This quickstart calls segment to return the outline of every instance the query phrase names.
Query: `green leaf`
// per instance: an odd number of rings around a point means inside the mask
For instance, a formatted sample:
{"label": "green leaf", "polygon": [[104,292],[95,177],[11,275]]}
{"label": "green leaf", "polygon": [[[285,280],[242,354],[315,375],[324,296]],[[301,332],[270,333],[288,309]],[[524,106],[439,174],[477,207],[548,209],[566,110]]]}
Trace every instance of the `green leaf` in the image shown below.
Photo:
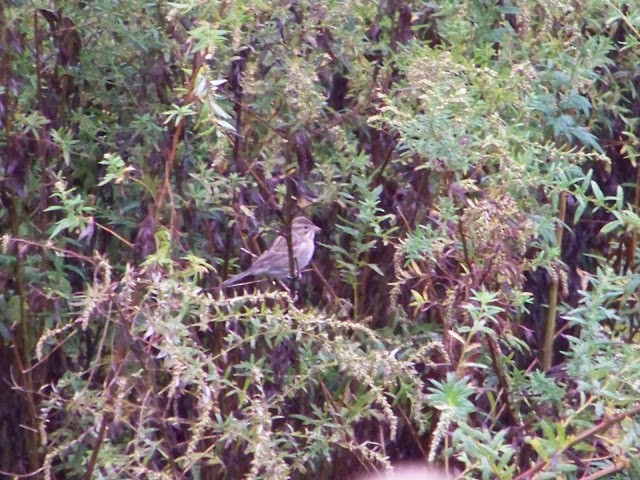
{"label": "green leaf", "polygon": [[619,211],[623,210],[624,206],[623,201],[624,203],[624,194],[623,189],[621,185],[618,185],[616,191],[616,207]]}
{"label": "green leaf", "polygon": [[56,223],[54,227],[49,235],[49,238],[54,238],[58,236],[63,230],[70,229],[74,229],[79,227],[78,221],[74,218],[64,218]]}
{"label": "green leaf", "polygon": [[379,275],[383,277],[384,277],[384,274],[376,264],[372,264],[370,263],[366,265]]}
{"label": "green leaf", "polygon": [[591,181],[590,184],[595,197],[598,202],[603,203],[604,201],[604,196],[602,191],[599,186],[595,181]]}
{"label": "green leaf", "polygon": [[587,173],[584,178],[580,188],[581,193],[586,194],[587,189],[590,184],[593,173],[593,169],[589,169]]}
{"label": "green leaf", "polygon": [[603,153],[603,151],[597,140],[597,137],[584,127],[578,127],[570,129],[571,134],[577,138],[584,146],[589,147],[595,150],[600,153]]}
{"label": "green leaf", "polygon": [[572,90],[564,101],[561,106],[564,109],[573,109],[584,114],[588,116],[590,112],[591,106],[589,99],[581,95],[574,90]]}
{"label": "green leaf", "polygon": [[577,197],[579,203],[576,209],[574,214],[573,221],[574,224],[578,223],[578,222],[582,216],[587,206],[586,202],[581,197]]}
{"label": "green leaf", "polygon": [[601,228],[600,233],[605,234],[609,233],[621,226],[621,222],[618,220],[613,220],[605,225]]}

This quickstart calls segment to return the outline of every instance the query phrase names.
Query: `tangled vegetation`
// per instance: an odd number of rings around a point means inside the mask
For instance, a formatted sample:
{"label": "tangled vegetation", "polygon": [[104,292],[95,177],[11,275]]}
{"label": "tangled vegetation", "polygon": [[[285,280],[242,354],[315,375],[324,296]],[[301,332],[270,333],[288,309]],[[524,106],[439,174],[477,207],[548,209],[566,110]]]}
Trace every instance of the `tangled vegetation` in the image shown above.
{"label": "tangled vegetation", "polygon": [[[33,478],[336,479],[381,469],[406,459],[430,464],[457,479],[640,479],[640,246],[640,168],[638,161],[640,102],[640,5],[622,0],[555,1],[469,0],[177,0],[171,3],[134,0],[10,0],[0,3],[0,287],[0,472],[5,475],[33,474]],[[220,290],[219,282],[242,270],[300,213],[320,227],[313,264],[295,280]]]}

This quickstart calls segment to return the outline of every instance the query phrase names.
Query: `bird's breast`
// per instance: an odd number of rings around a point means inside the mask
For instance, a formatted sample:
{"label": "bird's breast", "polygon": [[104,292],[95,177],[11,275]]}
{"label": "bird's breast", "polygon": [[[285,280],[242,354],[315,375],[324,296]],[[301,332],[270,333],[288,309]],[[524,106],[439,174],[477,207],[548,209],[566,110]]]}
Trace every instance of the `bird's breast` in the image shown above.
{"label": "bird's breast", "polygon": [[313,255],[314,251],[314,245],[313,241],[305,241],[300,247],[296,253],[297,269],[302,269],[308,265]]}

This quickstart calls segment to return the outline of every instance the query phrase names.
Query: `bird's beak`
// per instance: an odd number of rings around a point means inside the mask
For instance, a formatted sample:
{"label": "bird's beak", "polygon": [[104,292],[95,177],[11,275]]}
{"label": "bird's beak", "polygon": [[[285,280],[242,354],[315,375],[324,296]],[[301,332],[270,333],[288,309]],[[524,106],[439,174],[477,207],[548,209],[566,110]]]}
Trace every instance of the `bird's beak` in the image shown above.
{"label": "bird's beak", "polygon": [[320,232],[322,229],[319,227],[315,225],[313,225],[313,228],[315,232]]}

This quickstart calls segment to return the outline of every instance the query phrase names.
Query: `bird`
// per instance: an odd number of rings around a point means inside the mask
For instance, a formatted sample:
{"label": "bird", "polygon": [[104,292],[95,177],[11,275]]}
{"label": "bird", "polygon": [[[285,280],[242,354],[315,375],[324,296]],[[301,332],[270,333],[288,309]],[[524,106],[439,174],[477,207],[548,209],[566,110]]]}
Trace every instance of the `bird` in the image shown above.
{"label": "bird", "polygon": [[[289,251],[286,237],[280,235],[275,240],[272,245],[253,261],[252,265],[245,271],[229,278],[220,284],[221,288],[229,287],[249,276],[265,276],[273,278],[284,278],[290,274]],[[315,247],[314,240],[315,234],[321,230],[308,219],[302,216],[297,216],[291,221],[291,233],[292,247],[296,270],[299,271],[308,265],[313,255]]]}

